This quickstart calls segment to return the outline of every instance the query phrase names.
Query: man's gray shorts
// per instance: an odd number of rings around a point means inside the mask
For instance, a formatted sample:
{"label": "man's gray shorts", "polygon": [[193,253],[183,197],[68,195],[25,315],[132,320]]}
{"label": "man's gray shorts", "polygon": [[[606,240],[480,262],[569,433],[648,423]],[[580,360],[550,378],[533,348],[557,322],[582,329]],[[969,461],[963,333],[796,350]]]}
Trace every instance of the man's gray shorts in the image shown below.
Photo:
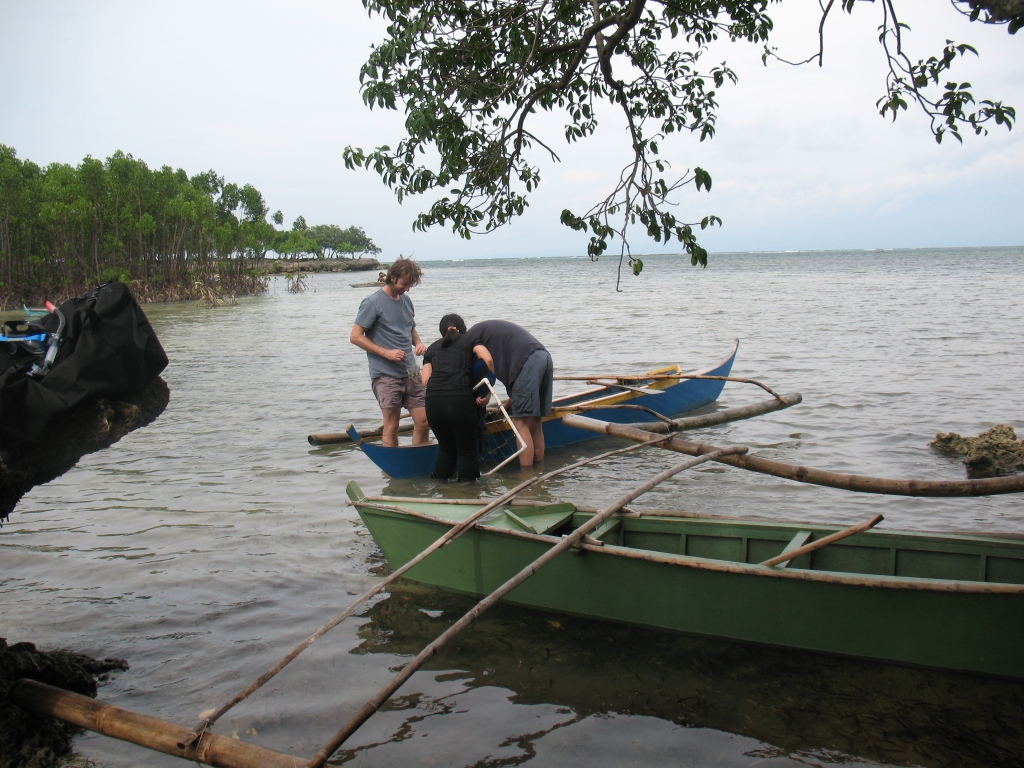
{"label": "man's gray shorts", "polygon": [[512,386],[510,391],[511,407],[511,417],[530,417],[549,416],[552,412],[553,362],[547,350],[541,349],[532,353],[527,359]]}
{"label": "man's gray shorts", "polygon": [[421,378],[419,374],[415,376],[401,378],[385,375],[371,379],[371,387],[381,408],[425,408],[425,390],[422,384]]}

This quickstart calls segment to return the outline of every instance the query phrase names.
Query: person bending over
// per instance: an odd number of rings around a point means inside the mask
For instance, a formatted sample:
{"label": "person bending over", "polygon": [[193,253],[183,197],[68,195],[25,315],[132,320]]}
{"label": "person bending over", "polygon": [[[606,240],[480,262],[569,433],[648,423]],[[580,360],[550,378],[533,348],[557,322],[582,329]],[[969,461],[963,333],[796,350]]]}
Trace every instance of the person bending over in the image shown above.
{"label": "person bending over", "polygon": [[542,417],[551,415],[552,409],[553,363],[550,354],[540,342],[522,327],[504,320],[487,320],[475,324],[466,332],[471,344],[484,345],[493,357],[495,375],[505,386],[510,399],[510,414],[527,446],[519,457],[521,467],[529,467],[543,459],[545,450]]}

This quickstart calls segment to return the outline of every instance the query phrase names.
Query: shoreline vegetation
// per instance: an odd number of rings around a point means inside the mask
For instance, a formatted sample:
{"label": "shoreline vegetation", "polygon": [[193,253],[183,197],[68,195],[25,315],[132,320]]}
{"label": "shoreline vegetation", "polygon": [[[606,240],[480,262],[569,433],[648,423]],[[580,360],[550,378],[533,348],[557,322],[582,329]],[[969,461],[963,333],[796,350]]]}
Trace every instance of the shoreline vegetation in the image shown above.
{"label": "shoreline vegetation", "polygon": [[139,302],[224,299],[265,293],[272,275],[381,269],[374,256],[382,252],[359,226],[311,225],[300,215],[289,230],[279,228],[285,220],[280,210],[272,214],[260,191],[253,186],[232,184],[211,170],[193,175],[165,165],[156,170],[120,150],[104,161],[88,157],[76,166],[54,162],[44,168],[18,157],[14,149],[0,143],[0,312],[51,302],[58,305],[100,283],[116,280],[127,284]]}

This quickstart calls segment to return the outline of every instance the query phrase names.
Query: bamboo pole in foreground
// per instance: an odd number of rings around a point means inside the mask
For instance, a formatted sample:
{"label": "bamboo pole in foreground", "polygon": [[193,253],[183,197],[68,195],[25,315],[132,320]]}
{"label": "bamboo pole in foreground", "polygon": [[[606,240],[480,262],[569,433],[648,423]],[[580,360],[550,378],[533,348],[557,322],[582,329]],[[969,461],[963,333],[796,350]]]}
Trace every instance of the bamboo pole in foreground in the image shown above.
{"label": "bamboo pole in foreground", "polygon": [[303,651],[314,642],[354,613],[363,604],[438,549],[446,545],[474,526],[476,522],[493,509],[509,501],[532,486],[552,477],[595,461],[664,441],[666,437],[656,435],[644,442],[604,453],[526,480],[487,504],[464,521],[450,529],[430,546],[358,597],[341,612],[296,646],[278,662],[259,677],[244,690],[236,694],[219,708],[201,720],[177,745],[183,749],[195,741],[229,710],[258,690],[281,671]]}
{"label": "bamboo pole in foreground", "polygon": [[137,713],[32,680],[20,678],[12,688],[9,696],[14,703],[29,711],[52,717],[101,734],[139,745],[158,752],[220,768],[299,768],[305,764],[305,760],[231,738],[210,733],[203,734],[196,744],[183,748],[178,745],[188,731],[188,727]]}
{"label": "bamboo pole in foreground", "polygon": [[626,494],[611,505],[596,513],[592,518],[568,535],[564,536],[551,548],[483,599],[472,609],[431,643],[413,659],[339,731],[331,739],[308,764],[307,768],[320,768],[360,726],[382,706],[418,669],[447,643],[498,601],[559,555],[578,543],[610,517],[636,498],[665,480],[684,470],[711,460],[718,460],[730,455],[745,453],[748,449],[743,445],[723,449],[718,448],[683,463],[661,473],[651,480]]}
{"label": "bamboo pole in foreground", "polygon": [[[725,456],[718,461],[739,468],[805,483],[866,493],[923,497],[957,497],[980,496],[1024,492],[1024,475],[970,480],[914,480],[890,479],[848,474],[784,463],[753,456]],[[636,442],[646,441],[651,438],[652,432],[623,425],[613,424],[583,416],[567,415],[564,420],[567,425]],[[713,445],[681,440],[677,437],[671,437],[658,445],[665,449],[691,455],[701,455],[716,449]]]}

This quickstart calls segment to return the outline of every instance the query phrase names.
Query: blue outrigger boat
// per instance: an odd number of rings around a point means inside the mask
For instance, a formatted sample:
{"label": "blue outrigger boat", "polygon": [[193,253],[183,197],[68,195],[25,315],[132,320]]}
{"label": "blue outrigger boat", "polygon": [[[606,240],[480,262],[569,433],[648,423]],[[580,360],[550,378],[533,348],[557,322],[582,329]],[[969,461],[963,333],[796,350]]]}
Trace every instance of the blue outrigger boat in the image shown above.
{"label": "blue outrigger boat", "polygon": [[[660,417],[673,418],[716,402],[726,382],[716,378],[672,378],[684,372],[676,365],[628,378],[592,377],[600,386],[576,394],[556,399],[553,404],[553,414],[543,420],[546,447],[553,448],[595,438],[594,432],[567,426],[562,417],[570,413],[582,413],[600,420],[621,424],[658,421]],[[345,431],[355,444],[382,470],[392,478],[405,478],[429,475],[434,469],[438,448],[436,444],[391,447],[365,440],[350,424]],[[517,446],[514,432],[499,413],[485,424],[481,455],[482,467],[496,465],[516,452]],[[728,377],[740,343],[736,340],[730,353],[720,361],[702,370],[685,372],[687,376]]]}

